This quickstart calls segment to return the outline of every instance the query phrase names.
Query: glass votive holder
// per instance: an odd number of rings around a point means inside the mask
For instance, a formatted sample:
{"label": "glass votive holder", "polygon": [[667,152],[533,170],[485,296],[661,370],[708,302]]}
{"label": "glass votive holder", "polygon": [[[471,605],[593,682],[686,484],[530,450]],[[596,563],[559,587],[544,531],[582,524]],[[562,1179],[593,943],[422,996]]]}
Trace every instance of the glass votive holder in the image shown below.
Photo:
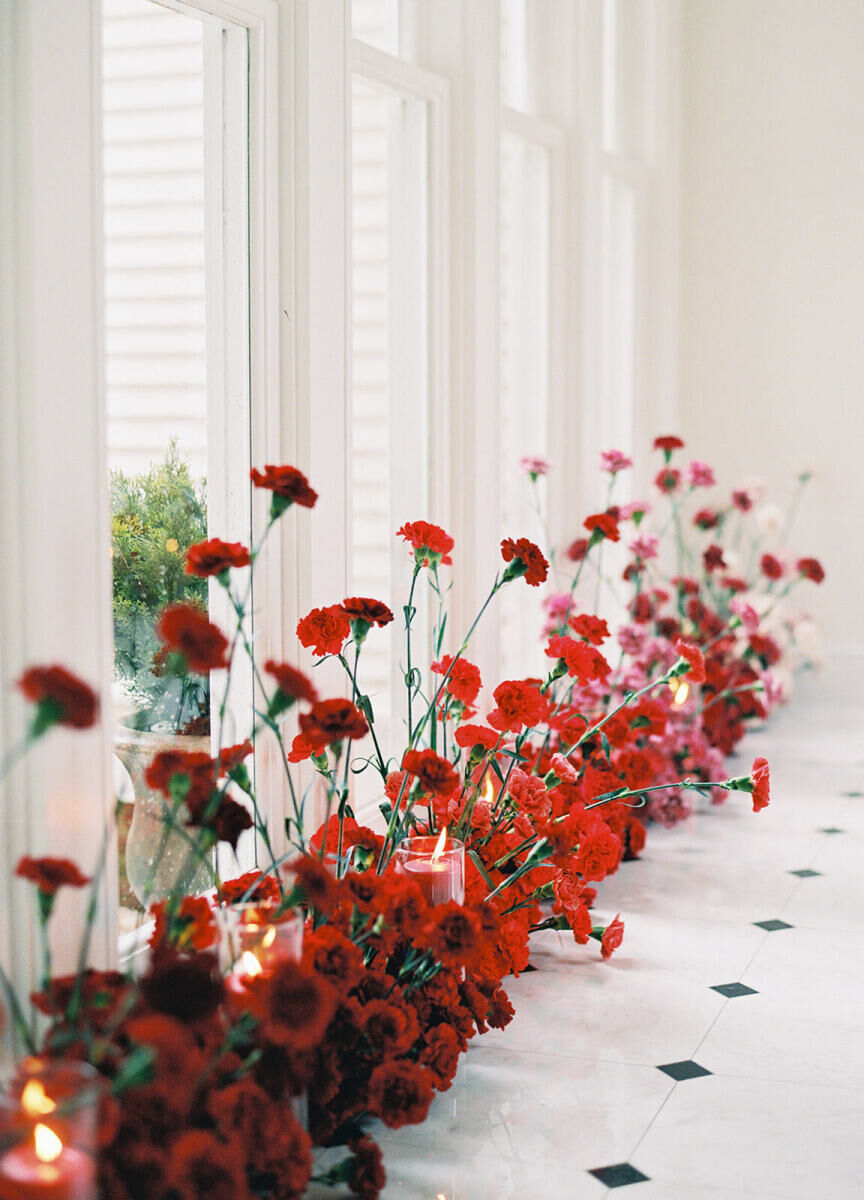
{"label": "glass votive holder", "polygon": [[411,836],[400,842],[394,853],[396,870],[416,882],[428,903],[435,905],[451,901],[463,904],[465,894],[465,849],[463,841],[444,835]]}
{"label": "glass votive holder", "polygon": [[99,1106],[102,1093],[101,1077],[90,1065],[76,1061],[27,1058],[20,1066],[16,1074],[0,1095],[0,1200],[98,1200],[97,1167],[99,1127]]}
{"label": "glass votive holder", "polygon": [[249,977],[272,972],[283,960],[299,961],[302,954],[304,920],[302,915],[291,909],[281,911],[278,901],[225,906],[217,911],[221,932],[222,966],[228,972]]}

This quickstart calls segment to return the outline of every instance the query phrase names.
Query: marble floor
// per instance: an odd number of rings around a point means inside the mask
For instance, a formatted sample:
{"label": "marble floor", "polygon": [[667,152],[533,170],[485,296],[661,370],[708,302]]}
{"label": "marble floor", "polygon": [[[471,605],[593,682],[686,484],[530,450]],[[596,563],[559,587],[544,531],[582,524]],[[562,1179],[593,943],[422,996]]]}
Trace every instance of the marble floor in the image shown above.
{"label": "marble floor", "polygon": [[756,816],[742,794],[672,830],[652,829],[644,856],[601,885],[596,912],[606,918],[620,911],[626,924],[625,943],[609,963],[601,962],[596,943],[584,948],[554,931],[537,940],[533,958],[536,969],[508,985],[518,1014],[506,1030],[475,1039],[451,1090],[437,1098],[426,1124],[397,1131],[375,1130],[385,1154],[388,1200],[589,1200],[611,1191],[645,1200],[723,1200],[736,1197],[776,1200],[853,1200],[864,1194],[864,705],[841,703],[830,673],[807,681],[791,705],[775,716],[769,730],[749,735],[730,771],[746,773],[755,754],[766,754],[772,766],[772,806]]}

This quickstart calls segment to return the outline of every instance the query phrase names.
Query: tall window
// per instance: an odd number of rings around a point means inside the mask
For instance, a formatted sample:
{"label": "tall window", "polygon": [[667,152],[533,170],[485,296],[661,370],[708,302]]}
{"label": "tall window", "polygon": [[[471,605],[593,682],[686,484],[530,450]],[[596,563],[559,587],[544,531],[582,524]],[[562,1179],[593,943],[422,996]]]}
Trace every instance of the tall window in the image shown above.
{"label": "tall window", "polygon": [[144,0],[105,0],[103,12],[105,279],[105,366],[112,515],[115,735],[115,785],[121,801],[120,836],[121,932],[137,924],[141,910],[181,879],[191,888],[208,886],[208,872],[192,859],[182,834],[162,840],[162,799],[146,787],[143,770],[156,752],[168,748],[203,750],[243,739],[251,726],[251,685],[243,670],[223,729],[217,728],[216,713],[223,680],[194,674],[175,674],[152,628],[163,606],[181,601],[227,624],[231,617],[220,588],[185,573],[185,547],[212,535],[249,540],[249,423],[247,34],[243,29],[219,22],[191,8],[181,12]]}

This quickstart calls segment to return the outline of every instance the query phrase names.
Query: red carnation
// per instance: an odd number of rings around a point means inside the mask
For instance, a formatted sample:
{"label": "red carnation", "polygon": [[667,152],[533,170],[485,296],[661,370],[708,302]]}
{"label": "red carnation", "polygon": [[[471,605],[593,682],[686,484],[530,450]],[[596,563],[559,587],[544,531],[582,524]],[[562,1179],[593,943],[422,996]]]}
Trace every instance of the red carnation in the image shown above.
{"label": "red carnation", "polygon": [[189,808],[196,811],[206,805],[215,787],[216,779],[216,769],[214,761],[206,752],[174,750],[158,752],[145,770],[145,781],[148,787],[161,792],[168,798],[172,798],[172,782],[176,776],[188,781],[182,797]]}
{"label": "red carnation", "polygon": [[616,914],[616,916],[603,933],[601,943],[601,953],[604,960],[609,958],[613,953],[622,943],[624,930],[624,924],[620,919],[620,914]]}
{"label": "red carnation", "polygon": [[381,1063],[373,1072],[369,1082],[368,1097],[368,1109],[391,1128],[399,1128],[404,1125],[421,1123],[425,1118],[434,1095],[428,1072],[417,1064],[403,1060]]}
{"label": "red carnation", "polygon": [[463,724],[455,732],[454,739],[459,746],[469,750],[478,745],[487,750],[491,750],[497,745],[499,738],[499,733],[484,726],[475,724]]}
{"label": "red carnation", "polygon": [[266,465],[263,474],[253,467],[250,476],[255,486],[273,492],[273,498],[271,508],[271,517],[276,518],[293,503],[309,508],[314,507],[318,497],[316,491],[311,488],[305,475],[295,467]]}
{"label": "red carnation", "polygon": [[265,663],[265,671],[273,676],[277,683],[278,690],[281,694],[280,712],[289,707],[296,700],[301,700],[313,704],[318,700],[318,694],[316,688],[303,672],[286,663],[278,663],[271,659]]}
{"label": "red carnation", "polygon": [[693,518],[693,524],[704,531],[714,528],[719,524],[719,515],[716,511],[706,508],[698,511]]}
{"label": "red carnation", "polygon": [[767,578],[772,580],[776,580],[781,578],[783,574],[783,565],[775,556],[769,553],[764,553],[760,560],[760,567],[763,575]]}
{"label": "red carnation", "polygon": [[95,724],[99,711],[99,703],[95,692],[84,682],[60,665],[29,667],[17,681],[17,686],[27,699],[39,705],[34,727],[41,733],[54,723],[76,728],[88,728]]}
{"label": "red carnation", "polygon": [[453,562],[449,554],[454,545],[454,539],[438,526],[425,521],[406,522],[396,533],[403,538],[412,545],[416,562],[420,567],[438,564],[449,565]]}
{"label": "red carnation", "polygon": [[234,879],[221,882],[220,897],[225,904],[234,904],[242,901],[266,903],[277,900],[281,897],[277,881],[271,874],[263,874],[257,869],[253,869]]}
{"label": "red carnation", "polygon": [[185,1197],[207,1196],[211,1200],[246,1200],[250,1195],[246,1181],[245,1164],[238,1155],[236,1146],[222,1141],[212,1132],[194,1128],[185,1130],[172,1144],[167,1158],[166,1181],[170,1194]]}
{"label": "red carnation", "polygon": [[168,649],[181,655],[191,671],[206,675],[212,670],[227,668],[229,664],[226,655],[229,643],[222,631],[197,609],[188,604],[178,603],[164,609],[156,626],[156,632]]}
{"label": "red carnation", "polygon": [[186,573],[201,577],[216,576],[233,567],[241,568],[250,565],[250,551],[240,543],[227,543],[216,537],[190,546],[187,551],[186,562]]}
{"label": "red carnation", "polygon": [[341,605],[332,605],[322,608],[314,608],[298,622],[296,633],[302,645],[313,650],[316,655],[339,654],[347,637],[351,633],[350,619]]}
{"label": "red carnation", "polygon": [[656,437],[653,444],[654,449],[659,449],[668,454],[675,449],[683,448],[685,443],[678,437],[673,435]]}
{"label": "red carnation", "polygon": [[570,544],[567,550],[567,556],[571,561],[578,562],[584,558],[590,547],[589,539],[583,538],[578,538]]}
{"label": "red carnation", "polygon": [[813,557],[799,559],[797,563],[797,568],[799,575],[812,581],[817,584],[821,583],[825,577],[825,573],[819,561]]}
{"label": "red carnation", "polygon": [[487,719],[492,726],[503,731],[518,731],[524,726],[532,727],[540,723],[545,719],[548,709],[547,703],[535,682],[511,680],[502,682],[495,690],[493,696],[498,707],[489,714]]}
{"label": "red carnation", "polygon": [[623,849],[621,840],[604,826],[600,831],[580,838],[577,852],[572,868],[579,872],[585,881],[600,881],[616,870],[621,860]]}
{"label": "red carnation", "polygon": [[596,679],[604,679],[610,674],[611,667],[604,657],[594,646],[565,635],[552,637],[545,652],[547,656],[565,661],[570,676],[578,677],[583,682]]}
{"label": "red carnation", "polygon": [[674,492],[678,488],[681,477],[680,472],[676,469],[670,467],[666,467],[659,472],[655,478],[655,484],[661,492],[670,493]]}
{"label": "red carnation", "polygon": [[431,663],[431,671],[437,674],[447,675],[446,690],[453,698],[466,706],[470,706],[476,698],[482,685],[481,675],[477,666],[460,657],[454,661],[452,656],[444,655],[441,661]]}
{"label": "red carnation", "polygon": [[537,545],[525,538],[513,539],[508,538],[501,541],[501,552],[504,562],[513,564],[504,572],[504,580],[523,577],[529,586],[537,586],[546,580],[548,572],[548,562]]}
{"label": "red carnation", "polygon": [[740,511],[745,512],[749,511],[753,506],[753,499],[749,493],[744,489],[733,491],[732,496],[733,503]]}
{"label": "red carnation", "polygon": [[769,805],[770,795],[770,773],[768,761],[763,757],[758,757],[754,760],[751,770],[752,795],[753,799],[753,813],[758,812]]}
{"label": "red carnation", "polygon": [[302,736],[307,743],[313,746],[315,753],[319,753],[328,746],[346,739],[360,739],[368,733],[369,727],[363,715],[355,705],[346,699],[337,699],[316,702],[308,713],[300,714],[299,721]]}
{"label": "red carnation", "polygon": [[592,534],[592,541],[598,541],[602,536],[615,543],[620,540],[620,533],[617,520],[610,513],[600,513],[587,516],[582,525]]}
{"label": "red carnation", "polygon": [[[247,809],[242,805],[223,794],[214,813],[209,813],[206,806],[191,812],[187,825],[207,828],[211,830],[217,841],[224,841],[235,850],[241,834],[253,826],[253,820]],[[187,808],[189,803],[187,798]]]}
{"label": "red carnation", "polygon": [[584,638],[593,645],[598,646],[611,635],[606,620],[593,615],[585,614],[580,614],[570,618],[568,624],[575,633]]}
{"label": "red carnation", "polygon": [[409,750],[405,752],[402,763],[402,769],[417,777],[421,789],[424,793],[446,797],[451,795],[459,786],[459,775],[450,763],[430,749],[421,751]]}
{"label": "red carnation", "polygon": [[368,626],[375,625],[382,628],[394,620],[394,615],[390,608],[381,602],[370,598],[360,597],[350,597],[343,600],[342,608],[351,622],[359,621]]}
{"label": "red carnation", "polygon": [[688,674],[692,683],[699,684],[706,682],[706,671],[704,655],[700,649],[678,637],[675,643],[676,653],[689,664]]}
{"label": "red carnation", "polygon": [[91,880],[82,874],[76,864],[69,859],[49,857],[35,859],[24,855],[17,864],[15,874],[35,884],[40,892],[46,896],[54,897],[61,886],[85,887]]}
{"label": "red carnation", "polygon": [[219,759],[220,773],[229,774],[242,764],[244,760],[255,751],[251,741],[247,738],[244,742],[223,748],[220,752]]}

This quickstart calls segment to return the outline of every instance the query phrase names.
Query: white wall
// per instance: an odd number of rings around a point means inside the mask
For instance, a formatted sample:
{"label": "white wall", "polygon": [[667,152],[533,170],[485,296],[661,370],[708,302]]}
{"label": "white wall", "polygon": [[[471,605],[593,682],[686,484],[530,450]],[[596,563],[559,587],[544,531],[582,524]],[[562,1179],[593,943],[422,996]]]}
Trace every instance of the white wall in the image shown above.
{"label": "white wall", "polygon": [[864,510],[864,208],[864,3],[852,0],[684,0],[683,53],[683,428],[693,454],[716,463],[726,480],[760,473],[778,494],[787,495],[792,469],[809,462],[816,472],[792,541],[801,553],[820,556],[829,576],[821,589],[810,589],[805,599],[822,622],[829,649],[864,648],[862,522]]}

